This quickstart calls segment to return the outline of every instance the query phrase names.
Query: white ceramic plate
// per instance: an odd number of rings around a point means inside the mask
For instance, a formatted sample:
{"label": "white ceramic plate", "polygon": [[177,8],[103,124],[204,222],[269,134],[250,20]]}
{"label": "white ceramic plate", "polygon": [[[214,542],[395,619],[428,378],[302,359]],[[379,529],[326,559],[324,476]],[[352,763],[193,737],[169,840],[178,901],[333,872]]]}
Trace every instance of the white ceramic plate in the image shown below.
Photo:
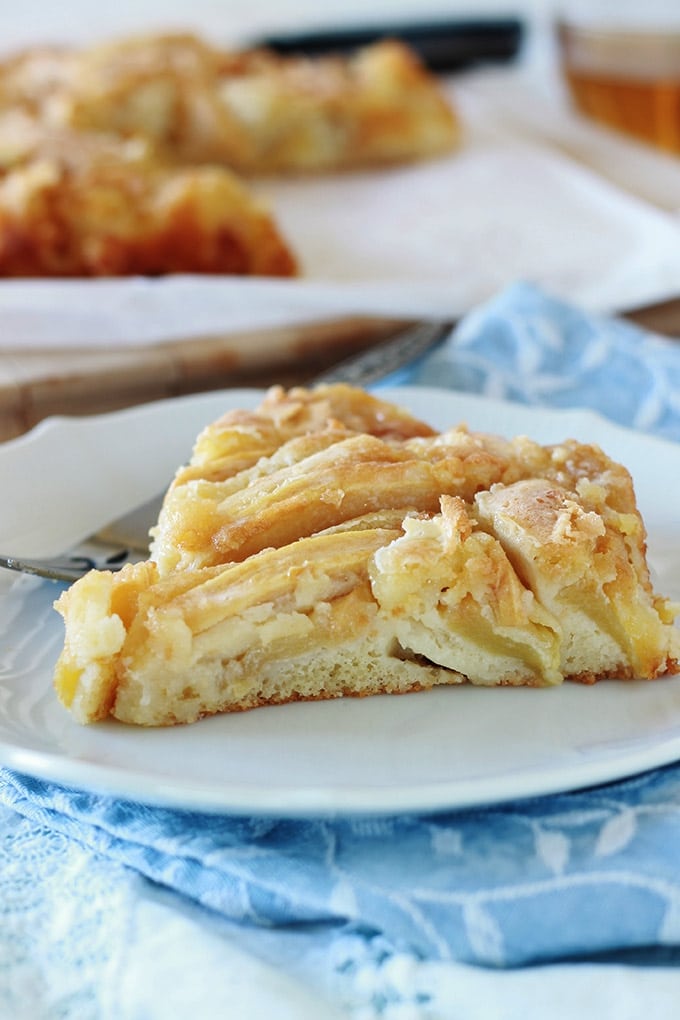
{"label": "white ceramic plate", "polygon": [[[58,586],[6,573],[0,577],[0,762],[17,770],[75,786],[143,801],[204,810],[296,816],[315,813],[428,811],[482,804],[576,788],[630,775],[680,758],[680,676],[651,683],[601,683],[592,687],[571,685],[549,690],[451,688],[405,696],[291,705],[204,720],[194,726],[146,731],[111,722],[84,728],[74,723],[52,694],[51,672],[62,638],[61,622],[51,608]],[[91,419],[51,419],[26,436],[0,447],[0,549],[26,553],[56,552],[160,487],[188,452],[198,428],[227,408],[255,402],[254,391],[231,391],[173,400]],[[659,590],[680,598],[680,447],[618,428],[589,413],[544,411],[434,390],[410,389],[385,392],[440,427],[466,420],[472,427],[555,442],[568,436],[596,441],[631,468],[650,535],[649,554]]]}

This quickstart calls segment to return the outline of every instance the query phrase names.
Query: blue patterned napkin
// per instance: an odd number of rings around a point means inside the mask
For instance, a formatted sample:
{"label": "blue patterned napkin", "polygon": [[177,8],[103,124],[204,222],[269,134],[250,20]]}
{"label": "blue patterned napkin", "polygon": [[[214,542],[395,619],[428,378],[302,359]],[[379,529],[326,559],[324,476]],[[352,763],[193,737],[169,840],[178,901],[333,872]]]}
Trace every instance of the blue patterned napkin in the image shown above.
{"label": "blue patterned napkin", "polygon": [[[291,962],[290,939],[304,940],[308,977],[326,971],[326,980],[354,985],[354,997],[365,995],[366,1016],[380,1016],[390,1002],[415,1007],[403,985],[388,977],[390,960],[409,958],[414,969],[442,960],[502,967],[680,945],[680,768],[679,764],[599,788],[494,807],[417,817],[287,820],[211,816],[144,806],[63,788],[2,770],[0,776],[0,993],[4,960],[29,947],[16,904],[44,895],[66,895],[86,905],[94,887],[113,904],[132,871],[236,925],[253,945],[265,932],[270,958]],[[633,327],[587,315],[527,285],[517,285],[465,319],[452,342],[412,370],[410,381],[451,387],[532,404],[593,408],[619,422],[680,441],[680,345],[643,334]],[[80,857],[77,883],[63,864],[65,846]],[[365,984],[366,970],[383,973],[380,997]],[[69,963],[69,941],[79,937],[76,928],[61,933],[60,951]],[[107,863],[108,894],[102,893],[102,863]],[[355,981],[363,973],[363,994]],[[15,863],[25,854],[19,876]]]}
{"label": "blue patterned napkin", "polygon": [[409,373],[406,382],[450,388],[530,405],[558,408],[587,408],[598,412],[616,423],[680,441],[680,343],[643,332],[633,324],[590,315],[527,284],[523,283],[510,287],[493,300],[466,316],[450,341]]}

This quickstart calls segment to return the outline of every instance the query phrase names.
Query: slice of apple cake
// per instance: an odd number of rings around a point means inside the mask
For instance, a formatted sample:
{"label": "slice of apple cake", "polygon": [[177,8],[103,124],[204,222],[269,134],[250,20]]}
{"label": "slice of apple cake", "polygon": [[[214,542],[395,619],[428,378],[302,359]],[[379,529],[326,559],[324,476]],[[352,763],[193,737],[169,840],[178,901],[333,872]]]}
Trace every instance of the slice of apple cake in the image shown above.
{"label": "slice of apple cake", "polygon": [[457,426],[440,434],[398,407],[352,387],[337,385],[312,389],[270,390],[256,411],[232,411],[202,431],[188,464],[178,469],[153,532],[151,559],[116,572],[91,572],[62,594],[55,606],[65,619],[65,644],[54,676],[58,696],[82,723],[111,716],[129,723],[159,725],[192,722],[205,715],[297,700],[414,691],[444,684],[551,686],[566,680],[649,679],[678,670],[680,633],[673,624],[678,607],[654,593],[646,560],[646,535],[629,472],[596,447],[571,440],[547,447],[524,437],[506,439]]}

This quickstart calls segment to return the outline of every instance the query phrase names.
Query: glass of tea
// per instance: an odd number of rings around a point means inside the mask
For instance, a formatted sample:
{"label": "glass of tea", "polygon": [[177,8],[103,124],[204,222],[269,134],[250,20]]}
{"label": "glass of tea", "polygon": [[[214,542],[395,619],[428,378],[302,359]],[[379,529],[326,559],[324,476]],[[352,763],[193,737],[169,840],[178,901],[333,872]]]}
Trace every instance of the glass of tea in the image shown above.
{"label": "glass of tea", "polygon": [[599,122],[672,152],[680,153],[680,0],[639,0],[635,4],[620,0],[608,3],[604,0],[573,0],[561,6],[557,19],[558,50],[562,71],[574,103],[581,112]]}

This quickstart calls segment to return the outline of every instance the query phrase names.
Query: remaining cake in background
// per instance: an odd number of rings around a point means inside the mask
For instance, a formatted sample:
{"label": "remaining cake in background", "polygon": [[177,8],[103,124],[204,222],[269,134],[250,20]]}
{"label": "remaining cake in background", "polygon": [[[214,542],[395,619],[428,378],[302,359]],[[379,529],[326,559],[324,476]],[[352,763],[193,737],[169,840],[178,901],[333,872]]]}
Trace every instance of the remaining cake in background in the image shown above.
{"label": "remaining cake in background", "polygon": [[19,129],[14,135],[13,163],[0,178],[0,277],[66,277],[156,275],[171,273],[204,273],[292,277],[298,271],[295,256],[279,231],[271,213],[228,168],[211,166],[175,167],[159,160],[143,138],[126,140],[55,133],[31,149],[33,135],[29,125],[23,136],[25,154],[19,159]]}
{"label": "remaining cake in background", "polygon": [[377,43],[349,57],[305,60],[258,51],[226,52],[187,34],[156,34],[117,41],[82,49],[34,48],[0,63],[0,276],[91,276],[190,272],[274,276],[294,276],[298,264],[273,215],[256,196],[256,185],[240,183],[234,175],[308,174],[406,162],[450,151],[458,139],[458,120],[435,79],[406,47],[396,42]]}
{"label": "remaining cake in background", "polygon": [[247,174],[327,170],[407,161],[448,152],[459,139],[458,118],[437,82],[408,47],[397,41],[378,42],[351,55],[313,58],[282,57],[263,50],[225,51],[189,34],[158,34],[128,38],[77,50],[40,49],[17,55],[0,68],[0,106],[27,110],[48,128],[66,128],[79,132],[145,137],[172,161],[182,163],[219,163]]}
{"label": "remaining cake in background", "polygon": [[231,411],[200,434],[189,463],[178,470],[155,528],[151,559],[114,573],[92,571],[61,596],[55,606],[65,619],[65,644],[54,675],[58,696],[81,723],[112,717],[144,726],[192,722],[204,715],[296,700],[420,690],[443,684],[551,686],[568,680],[649,679],[675,671],[680,657],[680,635],[673,622],[677,607],[653,592],[646,561],[645,534],[629,473],[595,446],[572,441],[545,447],[526,438],[506,439],[457,427],[440,434],[399,408],[346,385],[270,392],[256,411]]}

